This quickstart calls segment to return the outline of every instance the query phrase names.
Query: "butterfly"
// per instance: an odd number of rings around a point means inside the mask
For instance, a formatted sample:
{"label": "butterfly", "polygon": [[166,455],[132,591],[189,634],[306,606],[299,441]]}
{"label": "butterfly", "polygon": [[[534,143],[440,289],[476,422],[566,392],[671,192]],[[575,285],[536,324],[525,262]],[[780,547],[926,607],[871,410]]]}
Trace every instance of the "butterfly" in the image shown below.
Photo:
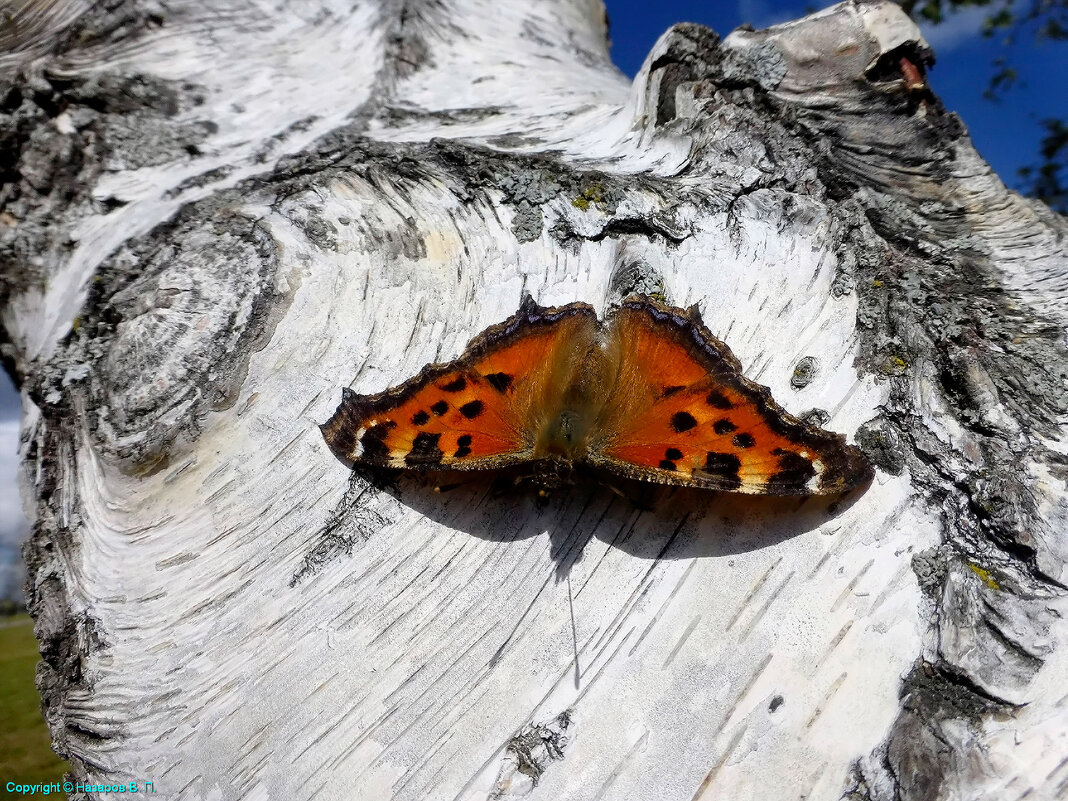
{"label": "butterfly", "polygon": [[582,467],[630,479],[751,494],[807,496],[838,494],[869,482],[874,475],[866,456],[842,437],[790,416],[771,397],[769,389],[744,377],[735,355],[705,327],[696,308],[682,310],[641,295],[628,298],[599,321],[593,307],[580,301],[556,308],[541,307],[527,295],[516,314],[476,336],[457,360],[425,366],[418,376],[378,394],[360,395],[347,388],[333,416],[319,428],[332,452],[346,464],[417,471],[490,470],[523,466],[543,489],[570,483],[571,471]]}

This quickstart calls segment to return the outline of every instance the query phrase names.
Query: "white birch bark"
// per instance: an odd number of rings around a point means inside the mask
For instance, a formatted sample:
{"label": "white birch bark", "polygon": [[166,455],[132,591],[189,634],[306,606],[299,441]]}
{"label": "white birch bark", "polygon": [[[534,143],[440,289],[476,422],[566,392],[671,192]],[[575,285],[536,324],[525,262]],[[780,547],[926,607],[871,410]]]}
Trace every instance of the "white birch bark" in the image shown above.
{"label": "white birch bark", "polygon": [[[43,659],[37,676],[56,748],[90,784],[151,781],[162,798],[559,799],[959,799],[1063,796],[1068,788],[1066,602],[1066,221],[1007,190],[975,152],[960,121],[901,71],[931,55],[917,30],[891,2],[847,2],[794,23],[718,38],[701,26],[677,25],[662,36],[632,85],[609,63],[604,8],[595,0],[271,3],[231,1],[47,6],[8,54],[2,120],[6,157],[1,217],[3,357],[23,393],[23,491],[33,514],[29,588]],[[441,496],[413,482],[378,490],[333,460],[318,431],[347,386],[373,393],[460,352],[471,335],[513,313],[525,291],[545,305],[584,300],[602,309],[630,289],[658,289],[676,306],[699,304],[707,324],[790,412],[813,412],[867,450],[879,472],[868,492],[840,504],[667,493],[647,512],[598,487],[580,487],[539,510],[524,496],[493,498],[478,481]]]}

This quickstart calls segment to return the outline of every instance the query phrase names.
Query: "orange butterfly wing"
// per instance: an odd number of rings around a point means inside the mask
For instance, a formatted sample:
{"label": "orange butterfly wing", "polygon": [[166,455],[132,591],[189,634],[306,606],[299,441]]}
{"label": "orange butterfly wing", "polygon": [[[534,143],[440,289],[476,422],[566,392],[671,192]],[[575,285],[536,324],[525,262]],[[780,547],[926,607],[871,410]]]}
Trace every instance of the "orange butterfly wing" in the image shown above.
{"label": "orange butterfly wing", "polygon": [[768,389],[741,376],[741,366],[728,347],[710,334],[693,311],[685,312],[646,298],[629,298],[609,319],[609,354],[618,361],[615,389],[598,422],[598,429],[587,460],[594,466],[636,479],[755,494],[788,495],[836,494],[870,481],[873,474],[865,456],[841,437],[792,417],[773,401]]}
{"label": "orange butterfly wing", "polygon": [[320,427],[331,450],[343,461],[374,466],[423,470],[470,470],[502,468],[532,459],[538,413],[558,391],[560,382],[569,380],[580,348],[589,347],[597,332],[596,314],[588,304],[574,303],[558,308],[541,308],[528,297],[514,317],[489,328],[473,340],[458,360],[426,366],[414,379],[375,395],[359,395],[347,389],[333,416]]}

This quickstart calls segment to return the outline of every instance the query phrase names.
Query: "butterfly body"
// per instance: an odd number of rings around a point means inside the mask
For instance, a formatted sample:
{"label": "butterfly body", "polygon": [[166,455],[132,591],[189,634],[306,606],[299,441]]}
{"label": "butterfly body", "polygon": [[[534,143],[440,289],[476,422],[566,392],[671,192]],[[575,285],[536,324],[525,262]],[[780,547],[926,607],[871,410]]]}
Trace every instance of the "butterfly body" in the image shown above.
{"label": "butterfly body", "polygon": [[544,488],[570,483],[572,473],[580,466],[638,480],[757,494],[790,495],[835,494],[867,482],[873,474],[864,456],[841,437],[791,417],[772,400],[768,390],[741,375],[741,367],[729,349],[704,327],[695,309],[681,310],[644,297],[628,298],[602,322],[586,303],[544,309],[527,298],[515,316],[480,333],[457,361],[427,366],[419,375],[380,394],[360,396],[348,390],[334,415],[321,429],[336,456],[349,463],[409,470],[482,470],[524,466]]}
{"label": "butterfly body", "polygon": [[541,433],[534,451],[534,458],[560,458],[569,460],[580,459],[585,455],[588,420],[574,410],[563,410],[553,418]]}

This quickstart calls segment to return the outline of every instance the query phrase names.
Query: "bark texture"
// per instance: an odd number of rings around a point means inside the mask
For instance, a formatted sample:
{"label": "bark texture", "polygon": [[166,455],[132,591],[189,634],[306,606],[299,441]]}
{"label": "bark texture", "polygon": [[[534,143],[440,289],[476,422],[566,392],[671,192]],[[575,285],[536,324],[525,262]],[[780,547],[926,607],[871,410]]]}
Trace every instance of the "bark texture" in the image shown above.
{"label": "bark texture", "polygon": [[[374,3],[146,2],[46,5],[11,34],[0,100],[3,182],[0,215],[0,351],[24,398],[22,488],[34,511],[28,591],[43,655],[37,678],[57,751],[91,784],[150,781],[165,798],[652,799],[772,798],[947,799],[1063,797],[1068,791],[1068,630],[1068,500],[1068,229],[1063,218],[1007,190],[972,148],[962,123],[915,74],[934,58],[917,30],[893,3],[853,0],[792,23],[720,37],[700,25],[677,25],[662,35],[632,84],[609,63],[605,11],[599,1],[382,0]],[[594,485],[555,498],[543,509],[474,481],[442,496],[416,481],[374,486],[333,460],[318,431],[346,387],[373,393],[460,352],[470,336],[514,312],[526,291],[545,305],[584,300],[601,309],[633,291],[658,292],[678,307],[698,303],[708,325],[782,404],[856,440],[879,470],[868,492],[838,503],[662,492],[647,512]]]}

